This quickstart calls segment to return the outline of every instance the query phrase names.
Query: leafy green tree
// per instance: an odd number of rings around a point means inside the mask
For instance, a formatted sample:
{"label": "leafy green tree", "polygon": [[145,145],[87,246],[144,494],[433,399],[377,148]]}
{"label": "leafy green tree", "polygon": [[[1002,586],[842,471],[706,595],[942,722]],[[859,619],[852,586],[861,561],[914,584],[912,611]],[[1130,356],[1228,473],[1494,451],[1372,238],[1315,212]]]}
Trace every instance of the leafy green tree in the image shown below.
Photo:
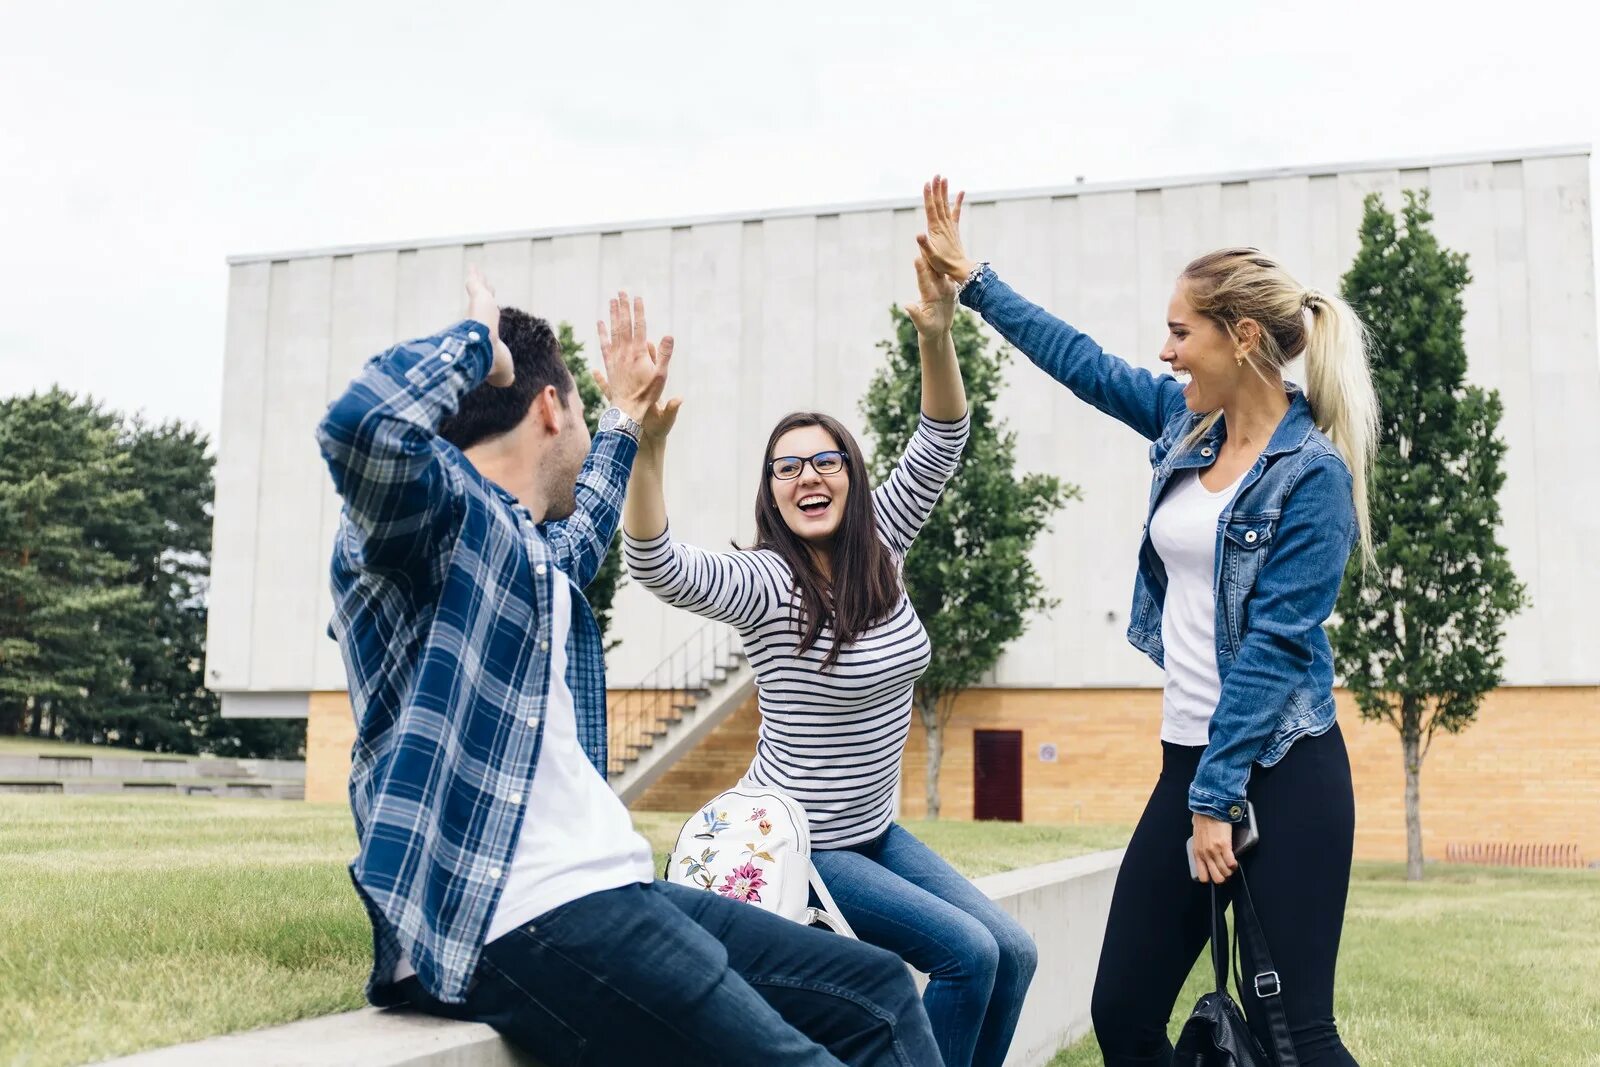
{"label": "leafy green tree", "polygon": [[127,746],[145,750],[254,756],[295,756],[303,746],[303,728],[292,722],[221,719],[218,698],[202,685],[213,480],[208,440],[197,430],[177,423],[149,426],[58,390],[0,401],[0,732]]}
{"label": "leafy green tree", "polygon": [[118,419],[91,401],[80,401],[57,388],[47,392],[0,400],[0,732],[45,736],[64,722],[79,722],[90,712],[90,694],[117,685],[124,667],[108,636],[135,622],[140,598],[128,565],[105,540],[105,518],[137,503],[137,492],[129,489],[129,458],[118,446]]}
{"label": "leafy green tree", "polygon": [[1420,771],[1436,732],[1459,733],[1476,719],[1483,695],[1501,683],[1504,663],[1501,645],[1507,620],[1528,602],[1498,539],[1505,444],[1496,434],[1503,408],[1497,392],[1467,385],[1462,292],[1470,281],[1466,256],[1443,248],[1431,230],[1427,194],[1408,191],[1398,220],[1375,194],[1366,198],[1359,253],[1342,282],[1344,298],[1359,312],[1371,331],[1374,380],[1381,407],[1379,444],[1370,489],[1371,522],[1378,564],[1369,576],[1353,558],[1340,597],[1332,645],[1363,718],[1387,722],[1399,731],[1404,766],[1409,880],[1422,878]]}
{"label": "leafy green tree", "polygon": [[[615,596],[624,581],[624,567],[622,558],[621,535],[619,531],[614,538],[606,557],[593,580],[585,591],[585,596],[594,612],[607,651],[620,645],[620,639],[608,640]],[[607,406],[602,392],[593,378],[587,361],[582,354],[584,345],[576,340],[571,325],[564,322],[558,325],[557,336],[568,369],[575,379],[591,434],[595,433],[599,417]]]}
{"label": "leafy green tree", "polygon": [[[928,633],[936,653],[916,690],[915,702],[927,739],[927,808],[930,819],[940,816],[939,776],[946,729],[958,696],[991,670],[1008,644],[1024,632],[1028,615],[1054,606],[1028,554],[1054,512],[1080,492],[1049,474],[1015,474],[1015,436],[993,412],[1009,350],[991,351],[972,314],[961,311],[951,331],[969,402],[971,431],[961,465],[909,553],[903,574],[908,594]],[[902,309],[892,308],[895,339],[879,343],[888,360],[873,377],[861,406],[876,444],[870,470],[875,480],[884,479],[903,453],[920,418],[921,366],[915,326]]]}
{"label": "leafy green tree", "polygon": [[203,682],[214,481],[208,438],[197,428],[174,422],[151,426],[136,418],[128,423],[122,439],[141,499],[118,518],[111,543],[119,556],[129,562],[144,605],[139,623],[118,634],[128,671],[125,687],[100,695],[96,738],[141,749],[234,756],[297,757],[303,743],[304,725],[289,720],[222,719],[219,699]]}

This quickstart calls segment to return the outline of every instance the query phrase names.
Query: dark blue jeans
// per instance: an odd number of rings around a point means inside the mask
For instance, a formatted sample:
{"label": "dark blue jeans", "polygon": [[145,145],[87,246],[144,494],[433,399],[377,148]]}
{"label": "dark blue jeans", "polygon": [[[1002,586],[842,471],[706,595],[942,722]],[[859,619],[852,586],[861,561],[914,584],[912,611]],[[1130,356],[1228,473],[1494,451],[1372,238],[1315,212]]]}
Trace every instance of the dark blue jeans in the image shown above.
{"label": "dark blue jeans", "polygon": [[946,1067],[1000,1067],[1006,1057],[1037,962],[1036,948],[1028,932],[950,865],[901,826],[893,825],[882,836],[860,847],[815,851],[812,859],[834,899],[859,938],[892,951],[930,977],[923,1002]]}
{"label": "dark blue jeans", "polygon": [[938,1067],[938,1053],[911,977],[895,955],[710,893],[658,882],[595,893],[563,906],[487,944],[465,1005],[444,1005],[426,994],[414,976],[398,985],[411,1004],[432,1014],[486,1023],[551,1067],[648,1064],[879,1065]]}

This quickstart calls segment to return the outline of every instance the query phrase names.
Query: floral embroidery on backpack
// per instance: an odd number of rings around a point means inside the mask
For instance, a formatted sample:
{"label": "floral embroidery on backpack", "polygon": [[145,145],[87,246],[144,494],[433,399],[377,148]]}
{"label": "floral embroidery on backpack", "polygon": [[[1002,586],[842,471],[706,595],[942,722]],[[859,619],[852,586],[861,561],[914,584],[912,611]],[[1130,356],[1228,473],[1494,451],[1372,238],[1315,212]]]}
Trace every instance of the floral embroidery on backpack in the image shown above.
{"label": "floral embroidery on backpack", "polygon": [[715,889],[720,895],[733,899],[753,903],[762,901],[758,890],[766,884],[762,871],[751,862],[747,862],[743,865],[733,869],[727,876],[725,883]]}
{"label": "floral embroidery on backpack", "polygon": [[[763,836],[770,835],[773,825],[765,808],[755,808],[747,822],[758,822],[758,829]],[[753,850],[754,846],[752,844],[749,848]]]}
{"label": "floral embroidery on backpack", "polygon": [[727,812],[718,812],[713,808],[706,808],[700,813],[704,824],[700,832],[695,834],[695,838],[712,839],[719,832],[729,826]]}
{"label": "floral embroidery on backpack", "polygon": [[707,848],[702,851],[698,860],[688,856],[681,858],[680,863],[687,868],[685,873],[687,877],[692,879],[703,888],[709,890],[714,888],[715,876],[709,869],[709,865],[715,860],[719,850]]}

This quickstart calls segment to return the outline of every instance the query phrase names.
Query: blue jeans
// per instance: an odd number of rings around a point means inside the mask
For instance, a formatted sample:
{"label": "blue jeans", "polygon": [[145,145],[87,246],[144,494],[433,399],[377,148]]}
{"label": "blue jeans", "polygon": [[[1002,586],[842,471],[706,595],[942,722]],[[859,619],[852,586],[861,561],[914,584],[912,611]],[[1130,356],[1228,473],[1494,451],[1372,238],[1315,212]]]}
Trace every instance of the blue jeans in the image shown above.
{"label": "blue jeans", "polygon": [[895,955],[709,893],[657,881],[596,893],[560,907],[486,945],[471,990],[464,1005],[444,1005],[426,994],[414,976],[397,987],[416,1008],[436,1015],[486,1023],[550,1067],[638,1064],[886,1065],[923,1067],[940,1061],[911,977]]}
{"label": "blue jeans", "polygon": [[859,847],[814,851],[813,861],[842,913],[863,941],[889,949],[931,977],[922,1000],[946,1067],[1000,1067],[1006,1057],[1038,959],[1031,935],[964,877],[902,827],[892,825],[882,836]]}

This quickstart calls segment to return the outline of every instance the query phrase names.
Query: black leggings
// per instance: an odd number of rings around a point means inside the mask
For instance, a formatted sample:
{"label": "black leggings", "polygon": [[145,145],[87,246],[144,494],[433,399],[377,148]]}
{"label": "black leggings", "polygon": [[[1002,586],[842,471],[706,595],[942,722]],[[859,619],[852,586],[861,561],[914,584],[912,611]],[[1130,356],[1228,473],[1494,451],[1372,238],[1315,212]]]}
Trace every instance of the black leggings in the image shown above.
{"label": "black leggings", "polygon": [[[1333,985],[1353,850],[1354,805],[1350,765],[1338,725],[1321,736],[1300,738],[1276,766],[1254,768],[1248,790],[1260,827],[1260,843],[1240,857],[1282,987],[1283,1006],[1302,1065],[1356,1064],[1339,1039],[1333,1016]],[[1173,1051],[1165,1031],[1179,992],[1209,938],[1209,886],[1190,880],[1183,848],[1193,829],[1186,795],[1204,749],[1163,743],[1163,770],[1131,840],[1116,883],[1091,1005],[1095,1031],[1106,1065],[1169,1065]],[[1244,995],[1243,1006],[1264,1048],[1272,1048],[1252,989]]]}

